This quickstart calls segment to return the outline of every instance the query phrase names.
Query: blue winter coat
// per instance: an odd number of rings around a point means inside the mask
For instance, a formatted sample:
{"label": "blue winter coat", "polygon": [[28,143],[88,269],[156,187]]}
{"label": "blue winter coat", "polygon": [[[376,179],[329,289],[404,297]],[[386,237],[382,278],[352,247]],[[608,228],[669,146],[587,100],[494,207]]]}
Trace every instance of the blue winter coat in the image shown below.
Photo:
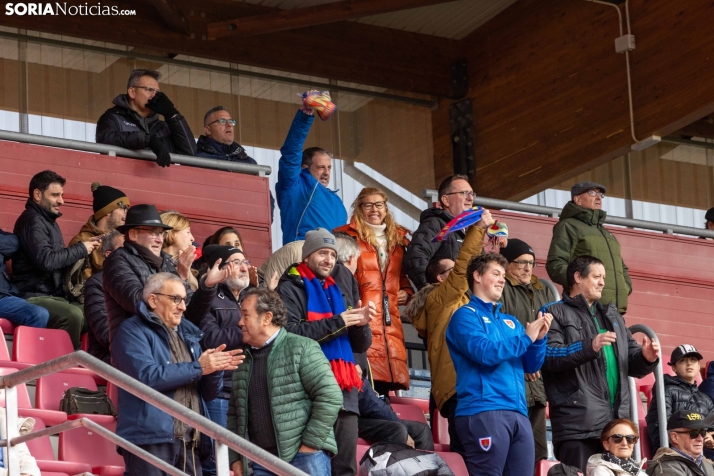
{"label": "blue winter coat", "polygon": [[[204,376],[198,360],[202,352],[199,342],[203,335],[197,327],[186,319],[182,319],[178,329],[182,339],[187,345],[193,357],[193,362],[172,364],[168,337],[165,329],[155,314],[150,312],[145,303],[141,302],[137,304],[137,314],[121,324],[112,341],[111,349],[114,366],[119,370],[171,398],[175,389],[193,382],[197,385],[203,416],[207,415],[205,401],[211,401],[218,395],[223,385],[223,372],[216,372]],[[117,434],[131,442],[138,445],[174,442],[174,430],[173,417],[149,403],[119,388]],[[203,458],[211,453],[211,439],[202,434],[200,453]]]}
{"label": "blue winter coat", "polygon": [[454,313],[447,328],[446,341],[453,361],[457,376],[456,390],[457,394],[456,416],[470,416],[483,412],[500,410],[519,412],[527,417],[528,413],[524,387],[525,377],[524,373],[534,373],[539,370],[545,359],[547,336],[533,343],[516,317],[500,313],[501,303],[494,304],[485,302],[473,295],[469,302]]}
{"label": "blue winter coat", "polygon": [[280,208],[281,224],[284,245],[297,240],[303,240],[306,232],[320,227],[331,230],[347,223],[347,212],[337,191],[333,191],[324,186],[311,175],[308,169],[302,169],[302,150],[314,117],[298,111],[289,131],[284,144],[280,150],[282,155],[279,162],[278,179],[276,185],[276,198]]}

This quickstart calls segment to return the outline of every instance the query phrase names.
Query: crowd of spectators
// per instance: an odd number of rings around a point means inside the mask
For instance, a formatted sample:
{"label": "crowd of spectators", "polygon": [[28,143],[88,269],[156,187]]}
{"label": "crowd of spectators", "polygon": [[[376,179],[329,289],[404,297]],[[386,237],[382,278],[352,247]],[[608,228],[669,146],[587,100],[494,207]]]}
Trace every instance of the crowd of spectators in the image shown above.
{"label": "crowd of spectators", "polygon": [[[590,182],[577,183],[556,227],[545,265],[549,276],[565,290],[557,303],[549,285],[533,274],[537,256],[529,244],[513,236],[496,252],[484,252],[486,231],[495,221],[487,209],[475,225],[433,240],[448,221],[473,207],[475,195],[467,177],[453,174],[440,184],[436,206],[423,212],[414,234],[396,222],[384,190],[364,188],[352,205],[351,219],[337,192],[330,189],[332,156],[325,148],[303,148],[317,110],[305,105],[297,111],[281,151],[275,195],[280,209],[284,245],[256,269],[238,230],[226,225],[196,244],[188,217],[175,210],[159,211],[154,204],[133,204],[118,188],[92,183],[93,213],[66,248],[58,224],[66,179],[47,169],[30,180],[27,202],[11,233],[0,231],[0,315],[18,325],[64,329],[77,349],[84,333],[89,333],[89,353],[312,475],[355,476],[357,440],[397,443],[428,451],[435,449],[429,425],[400,419],[391,407],[389,393],[411,387],[402,317],[412,323],[426,345],[432,376],[430,414],[437,410],[447,419],[452,451],[462,454],[471,475],[532,474],[539,460],[547,458],[546,405],[549,401],[555,455],[562,463],[593,475],[643,474],[631,457],[638,436],[630,406],[628,376],[642,377],[653,371],[661,355],[657,344],[646,337],[641,346],[632,337],[623,319],[632,285],[615,236],[603,227],[605,186]],[[119,94],[97,125],[97,141],[132,149],[151,148],[160,166],[170,166],[172,152],[255,165],[234,136],[235,119],[220,105],[207,110],[198,144],[183,117],[159,87],[157,71],[136,69],[129,77],[126,94]],[[703,452],[714,447],[708,416],[714,414],[714,374],[699,390],[694,380],[702,356],[689,344],[676,348],[669,363],[675,375],[665,377],[665,402],[652,401],[647,419],[654,449],[658,447],[657,405],[665,404],[670,448],[660,448],[647,474],[714,474]],[[130,393],[119,390],[117,434],[191,475],[216,474],[211,439]],[[233,474],[272,475],[265,467],[231,451],[230,461]],[[124,451],[128,474],[163,474],[142,459]],[[12,277],[4,268],[12,259]]]}

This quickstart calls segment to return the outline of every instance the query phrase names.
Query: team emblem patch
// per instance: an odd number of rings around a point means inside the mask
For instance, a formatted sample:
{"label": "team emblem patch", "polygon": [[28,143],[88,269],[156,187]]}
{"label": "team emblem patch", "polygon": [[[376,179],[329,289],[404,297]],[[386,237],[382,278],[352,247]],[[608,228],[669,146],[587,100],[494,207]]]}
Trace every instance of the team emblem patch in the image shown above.
{"label": "team emblem patch", "polygon": [[482,450],[486,451],[486,452],[490,450],[492,445],[492,439],[490,436],[488,437],[479,438],[479,444]]}
{"label": "team emblem patch", "polygon": [[508,319],[504,319],[504,322],[509,328],[514,329],[515,329],[515,324],[512,320]]}
{"label": "team emblem patch", "polygon": [[482,316],[482,318],[485,324],[486,323],[491,323],[490,319],[488,317],[484,316]]}

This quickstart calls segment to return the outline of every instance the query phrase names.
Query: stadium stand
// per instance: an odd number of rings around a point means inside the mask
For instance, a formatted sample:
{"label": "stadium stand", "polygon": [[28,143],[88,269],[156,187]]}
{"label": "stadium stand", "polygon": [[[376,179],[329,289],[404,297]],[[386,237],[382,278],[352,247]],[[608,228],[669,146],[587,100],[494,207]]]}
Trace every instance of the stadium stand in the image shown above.
{"label": "stadium stand", "polygon": [[[60,461],[55,459],[51,441],[49,435],[28,441],[27,445],[31,453],[36,459],[43,476],[52,472],[58,472],[58,474],[66,474],[73,475],[85,472],[91,472],[93,468],[89,464],[71,461]],[[36,422],[34,428],[34,432],[38,432],[46,428],[44,421],[40,418],[35,418]]]}
{"label": "stadium stand", "polygon": [[[92,473],[99,476],[122,476],[125,470],[123,458],[117,453],[115,444],[96,434],[88,428],[81,427],[69,431],[61,432],[59,438],[59,459],[63,461],[69,461],[87,464],[92,467]],[[116,430],[116,422],[101,425],[115,433]],[[91,447],[91,451],[86,450]]]}
{"label": "stadium stand", "polygon": [[[59,372],[39,378],[36,382],[35,407],[39,409],[48,410],[60,408],[60,403],[65,391],[71,388],[78,387],[82,387],[96,392],[97,388],[94,379],[89,376]],[[116,424],[116,418],[111,415],[81,414],[70,415],[68,419],[76,419],[84,417],[91,419],[96,422],[107,427]]]}
{"label": "stadium stand", "polygon": [[[39,418],[46,422],[50,422],[50,426],[61,423],[67,420],[67,413],[57,410],[49,410],[33,408],[27,388],[25,384],[17,385],[17,391],[18,411],[20,416],[26,417]],[[0,377],[17,371],[17,369],[0,367]],[[3,391],[0,397],[0,406],[5,407],[5,393]]]}

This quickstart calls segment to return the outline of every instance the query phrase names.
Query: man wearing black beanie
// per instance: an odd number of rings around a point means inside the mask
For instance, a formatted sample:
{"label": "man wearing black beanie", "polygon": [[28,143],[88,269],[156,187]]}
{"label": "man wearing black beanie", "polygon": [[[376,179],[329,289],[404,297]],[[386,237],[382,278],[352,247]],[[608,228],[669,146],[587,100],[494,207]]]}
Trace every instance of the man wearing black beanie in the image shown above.
{"label": "man wearing black beanie", "polygon": [[[125,223],[126,213],[130,205],[128,197],[120,190],[95,182],[90,186],[93,194],[93,213],[82,227],[79,233],[70,242],[70,246],[78,242],[85,241],[105,234],[114,230]],[[97,248],[89,256],[90,266],[83,270],[84,281],[102,270],[105,257],[101,252],[101,248]]]}
{"label": "man wearing black beanie", "polygon": [[[538,312],[543,305],[556,301],[549,288],[539,279],[533,273],[536,262],[535,254],[532,248],[522,240],[509,238],[507,246],[500,249],[500,253],[507,259],[509,263],[506,269],[506,280],[501,298],[502,306],[501,312],[515,316],[524,327],[537,318]],[[546,430],[546,398],[544,386],[540,371],[533,374],[526,374],[526,400],[528,407],[528,415],[532,427],[535,445],[535,460],[537,465],[539,460],[548,458]]]}

